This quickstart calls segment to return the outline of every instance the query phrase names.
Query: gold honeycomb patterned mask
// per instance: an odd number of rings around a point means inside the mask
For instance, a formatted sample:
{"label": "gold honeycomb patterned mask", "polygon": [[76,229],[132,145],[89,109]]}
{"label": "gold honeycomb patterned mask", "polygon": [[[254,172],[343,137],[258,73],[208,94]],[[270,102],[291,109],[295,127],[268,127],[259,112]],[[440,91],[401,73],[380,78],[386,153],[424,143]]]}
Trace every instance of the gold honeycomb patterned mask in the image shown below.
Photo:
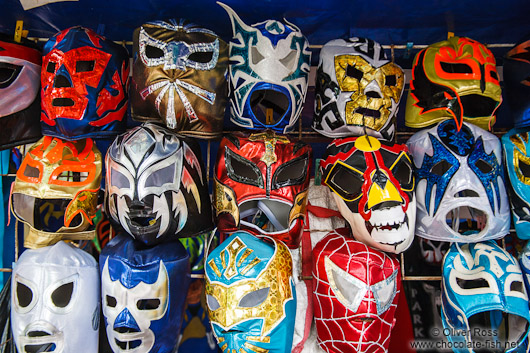
{"label": "gold honeycomb patterned mask", "polygon": [[404,87],[405,77],[402,68],[388,60],[380,44],[369,39],[363,38],[351,38],[347,40],[339,39],[330,41],[322,48],[316,82],[315,112],[313,122],[313,128],[324,135],[333,138],[368,134],[378,138],[393,140],[395,132],[395,122],[399,103]]}
{"label": "gold honeycomb patterned mask", "polygon": [[224,353],[237,352],[252,352],[265,353],[270,351],[287,353],[291,351],[296,307],[296,296],[292,278],[292,260],[288,248],[280,241],[269,239],[263,240],[243,231],[232,233],[221,245],[211,252],[206,261],[206,295],[209,318],[218,343]]}
{"label": "gold honeycomb patterned mask", "polygon": [[27,224],[31,228],[24,241],[24,247],[34,248],[51,245],[62,239],[92,239],[95,235],[93,220],[95,216],[97,204],[97,196],[101,181],[101,154],[91,138],[74,141],[66,141],[56,138],[45,136],[30,148],[17,172],[11,199],[12,210],[17,219]]}

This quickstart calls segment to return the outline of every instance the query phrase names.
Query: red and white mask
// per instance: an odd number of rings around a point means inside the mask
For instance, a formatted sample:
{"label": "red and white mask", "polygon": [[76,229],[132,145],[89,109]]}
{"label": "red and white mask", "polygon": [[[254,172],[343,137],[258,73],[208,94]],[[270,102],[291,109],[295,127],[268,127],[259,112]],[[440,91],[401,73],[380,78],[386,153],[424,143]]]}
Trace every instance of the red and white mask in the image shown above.
{"label": "red and white mask", "polygon": [[311,147],[301,141],[293,142],[283,135],[279,135],[269,131],[247,135],[227,135],[221,142],[215,168],[214,204],[218,229],[222,232],[232,232],[242,228],[256,235],[263,234],[282,241],[290,248],[298,248],[303,230],[312,157]]}
{"label": "red and white mask", "polygon": [[313,248],[313,307],[319,346],[328,353],[349,352],[387,352],[401,285],[400,267],[398,259],[378,251],[350,238],[347,229],[339,229],[328,234]]}

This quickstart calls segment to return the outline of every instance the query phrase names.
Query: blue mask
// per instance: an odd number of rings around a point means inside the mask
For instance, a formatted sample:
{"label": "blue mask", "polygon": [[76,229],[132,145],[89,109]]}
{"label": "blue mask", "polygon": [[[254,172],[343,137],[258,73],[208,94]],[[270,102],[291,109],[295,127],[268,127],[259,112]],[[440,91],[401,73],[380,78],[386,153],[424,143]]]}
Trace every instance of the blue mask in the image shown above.
{"label": "blue mask", "polygon": [[189,256],[180,242],[169,242],[147,249],[127,235],[120,234],[109,242],[100,255],[100,267],[102,274],[102,304],[108,340],[113,352],[142,353],[172,353],[177,342],[181,327],[189,282]]}
{"label": "blue mask", "polygon": [[234,38],[230,43],[229,54],[231,63],[229,68],[230,104],[230,115],[231,121],[242,127],[253,130],[262,130],[268,128],[281,133],[286,133],[293,130],[301,113],[307,89],[311,55],[308,43],[306,39],[298,28],[292,24],[273,20],[269,20],[250,26],[244,23],[230,7],[218,2],[227,12],[231,19]]}
{"label": "blue mask", "polygon": [[414,162],[416,181],[416,196],[417,208],[416,235],[432,240],[441,241],[475,242],[499,238],[509,233],[510,220],[508,199],[505,187],[501,145],[499,139],[494,135],[474,125],[464,122],[459,131],[453,120],[445,120],[433,127],[418,132],[409,139],[407,146]]}
{"label": "blue mask", "polygon": [[289,250],[282,242],[275,240],[267,242],[243,231],[237,231],[229,237],[208,256],[205,267],[206,283],[205,290],[210,321],[218,343],[224,353],[237,352],[291,352],[296,312],[296,296],[292,276],[292,260]]}
{"label": "blue mask", "polygon": [[[516,260],[506,251],[498,246],[493,240],[481,243],[461,244],[453,243],[444,260],[443,267],[442,290],[442,307],[441,311],[442,321],[447,339],[457,348],[453,348],[453,352],[471,352],[465,347],[472,345],[474,341],[485,340],[482,344],[499,344],[499,347],[505,348],[505,342],[518,346],[505,352],[513,352],[518,351],[528,335],[530,316],[528,298],[524,285],[522,272]],[[508,338],[504,339],[499,335],[502,331]],[[509,314],[506,318],[507,322],[503,322],[503,314]],[[480,319],[480,325],[476,319]]]}
{"label": "blue mask", "polygon": [[528,129],[512,129],[505,134],[502,138],[502,143],[504,151],[506,167],[509,179],[508,188],[510,192],[510,199],[513,221],[517,235],[522,239],[530,239],[530,233],[530,147]]}

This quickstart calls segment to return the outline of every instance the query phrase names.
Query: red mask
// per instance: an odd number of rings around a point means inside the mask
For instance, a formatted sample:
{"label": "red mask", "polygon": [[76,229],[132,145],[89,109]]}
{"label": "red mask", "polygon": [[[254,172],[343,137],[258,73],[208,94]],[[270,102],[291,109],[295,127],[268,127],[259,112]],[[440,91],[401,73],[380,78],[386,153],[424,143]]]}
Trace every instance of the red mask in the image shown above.
{"label": "red mask", "polygon": [[300,141],[292,142],[284,135],[278,135],[271,131],[249,135],[230,135],[223,138],[220,145],[215,168],[215,183],[214,202],[218,227],[221,232],[232,232],[240,229],[244,229],[257,235],[264,234],[285,242],[288,247],[296,249],[299,245],[304,223],[312,155],[310,146]]}
{"label": "red mask", "polygon": [[347,352],[387,352],[401,285],[400,265],[397,259],[351,239],[347,229],[340,229],[327,234],[313,249],[313,306],[319,346],[328,353]]}

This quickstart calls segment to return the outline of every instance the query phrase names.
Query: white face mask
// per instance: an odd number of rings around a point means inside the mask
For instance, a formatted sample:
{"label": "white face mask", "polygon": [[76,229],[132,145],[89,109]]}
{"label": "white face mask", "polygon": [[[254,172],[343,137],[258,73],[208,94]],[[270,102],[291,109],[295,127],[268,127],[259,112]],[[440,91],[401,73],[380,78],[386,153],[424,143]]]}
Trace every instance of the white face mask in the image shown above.
{"label": "white face mask", "polygon": [[13,336],[19,353],[36,352],[44,352],[65,353],[79,351],[79,347],[83,347],[83,353],[98,353],[99,305],[100,294],[99,283],[99,271],[95,259],[87,253],[61,241],[53,246],[25,251],[13,268],[11,300],[12,309],[11,314]]}

